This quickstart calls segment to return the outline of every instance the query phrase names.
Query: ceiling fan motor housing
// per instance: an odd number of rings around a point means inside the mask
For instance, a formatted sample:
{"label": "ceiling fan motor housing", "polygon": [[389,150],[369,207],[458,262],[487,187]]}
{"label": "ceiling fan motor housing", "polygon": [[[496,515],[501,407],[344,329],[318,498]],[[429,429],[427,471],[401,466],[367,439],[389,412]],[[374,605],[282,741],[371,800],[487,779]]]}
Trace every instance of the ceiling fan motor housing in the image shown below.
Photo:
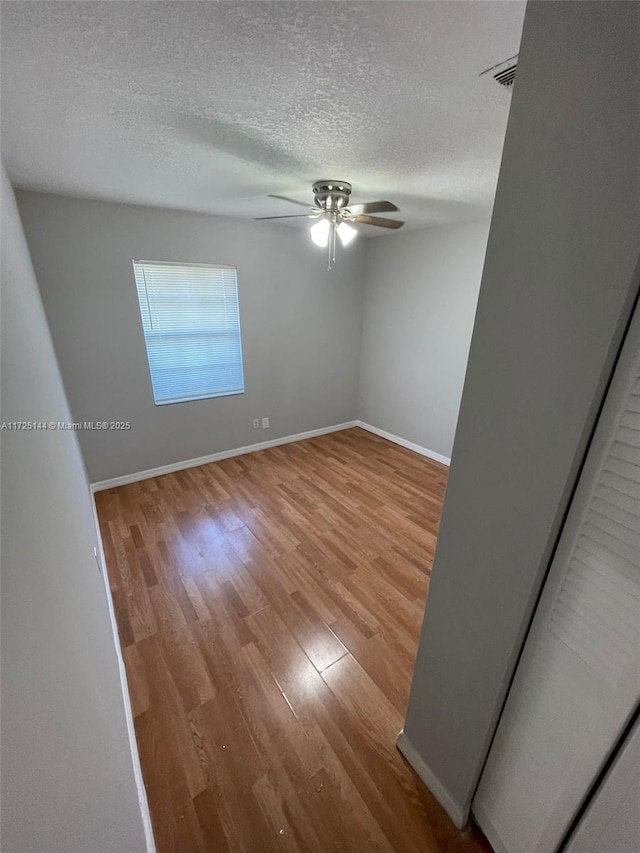
{"label": "ceiling fan motor housing", "polygon": [[347,205],[352,189],[352,185],[345,181],[339,180],[323,179],[315,182],[312,187],[316,205],[323,210],[339,210]]}

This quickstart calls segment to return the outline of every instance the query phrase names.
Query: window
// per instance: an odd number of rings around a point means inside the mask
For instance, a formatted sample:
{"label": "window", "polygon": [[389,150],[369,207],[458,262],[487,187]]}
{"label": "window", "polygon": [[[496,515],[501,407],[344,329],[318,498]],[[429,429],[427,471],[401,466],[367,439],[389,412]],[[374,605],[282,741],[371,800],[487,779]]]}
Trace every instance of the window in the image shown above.
{"label": "window", "polygon": [[244,385],[236,267],[139,261],[133,264],[155,404],[160,405],[244,393]]}

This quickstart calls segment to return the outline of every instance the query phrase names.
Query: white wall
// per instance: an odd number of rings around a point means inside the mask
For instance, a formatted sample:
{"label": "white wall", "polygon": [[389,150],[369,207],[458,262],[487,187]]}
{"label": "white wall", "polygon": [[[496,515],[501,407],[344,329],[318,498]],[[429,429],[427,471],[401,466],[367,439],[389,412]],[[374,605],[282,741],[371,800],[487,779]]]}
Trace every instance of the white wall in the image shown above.
{"label": "white wall", "polygon": [[447,457],[451,455],[489,229],[489,220],[481,223],[439,227],[367,240],[365,294],[358,410],[360,420]]}
{"label": "white wall", "polygon": [[[83,432],[78,435],[90,478],[93,482],[355,419],[360,345],[364,240],[342,253],[334,270],[327,274],[325,253],[310,244],[308,236],[298,229],[189,213],[25,192],[17,194],[20,209],[72,412],[77,421],[115,420],[132,421],[131,432]],[[246,387],[244,395],[156,407],[153,401],[132,267],[132,259],[166,260],[237,265]],[[254,431],[252,419],[268,415],[271,429]]]}
{"label": "white wall", "polygon": [[554,546],[638,284],[637,264],[640,251],[640,98],[639,3],[534,2],[528,5],[487,250],[438,543],[404,732],[425,778],[458,822],[465,818],[544,573]]}
{"label": "white wall", "polygon": [[[75,433],[71,431],[1,431],[2,461],[2,851],[11,853],[142,853],[145,844],[125,720],[124,706],[103,578],[99,573],[93,555],[96,534],[89,491]],[[2,421],[69,422],[70,415],[11,187],[2,170]]]}

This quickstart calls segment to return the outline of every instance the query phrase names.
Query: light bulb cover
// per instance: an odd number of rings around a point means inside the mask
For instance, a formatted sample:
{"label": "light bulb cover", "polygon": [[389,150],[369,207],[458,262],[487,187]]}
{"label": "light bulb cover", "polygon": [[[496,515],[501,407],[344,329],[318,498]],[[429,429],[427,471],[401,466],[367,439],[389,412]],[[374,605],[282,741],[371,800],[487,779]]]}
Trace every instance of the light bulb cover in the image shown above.
{"label": "light bulb cover", "polygon": [[357,235],[357,230],[345,222],[343,221],[338,225],[337,230],[338,235],[343,246],[344,247],[348,246],[354,239]]}
{"label": "light bulb cover", "polygon": [[322,218],[311,227],[310,232],[311,238],[314,244],[322,248],[326,248],[328,244],[331,224],[328,219]]}

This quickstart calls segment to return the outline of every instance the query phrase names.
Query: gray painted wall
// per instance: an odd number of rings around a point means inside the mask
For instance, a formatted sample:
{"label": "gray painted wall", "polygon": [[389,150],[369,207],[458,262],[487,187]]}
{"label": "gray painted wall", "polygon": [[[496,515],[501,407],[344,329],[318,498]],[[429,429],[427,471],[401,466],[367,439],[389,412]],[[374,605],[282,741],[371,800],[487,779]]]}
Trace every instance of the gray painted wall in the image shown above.
{"label": "gray painted wall", "polygon": [[640,3],[533,2],[527,7],[517,76],[506,137],[437,550],[405,726],[406,736],[429,774],[435,792],[461,820],[469,805],[539,588],[554,545],[638,283],[634,271],[640,251],[640,99],[638,95]]}
{"label": "gray painted wall", "polygon": [[[94,559],[93,548],[97,540],[87,483],[75,433],[50,431],[2,431],[2,850],[6,853],[116,853],[141,853],[145,847],[113,636],[108,611],[105,586]],[[70,421],[70,416],[11,187],[2,170],[2,421]]]}
{"label": "gray painted wall", "polygon": [[[346,250],[331,273],[326,272],[325,254],[311,244],[307,235],[296,229],[203,215],[24,192],[18,194],[19,206],[73,415],[76,421],[132,421],[131,432],[82,432],[78,435],[90,478],[94,482],[304,431],[355,420],[360,344],[364,240]],[[153,401],[131,263],[133,259],[167,260],[237,265],[246,389],[245,395],[156,407]],[[269,416],[269,430],[252,430],[252,419]]]}
{"label": "gray painted wall", "polygon": [[489,229],[488,222],[437,227],[426,230],[367,240],[364,311],[359,392],[358,417],[363,421],[447,457],[451,455]]}

